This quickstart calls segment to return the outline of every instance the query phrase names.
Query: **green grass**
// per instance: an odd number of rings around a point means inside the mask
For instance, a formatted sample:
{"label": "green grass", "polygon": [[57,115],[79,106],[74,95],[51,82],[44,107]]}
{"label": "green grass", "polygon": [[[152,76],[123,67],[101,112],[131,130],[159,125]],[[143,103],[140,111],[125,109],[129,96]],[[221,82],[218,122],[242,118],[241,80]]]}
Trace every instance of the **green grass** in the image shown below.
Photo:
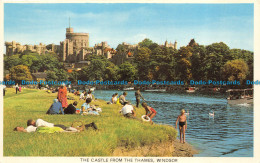
{"label": "green grass", "polygon": [[[53,93],[49,94],[42,90],[23,89],[21,93],[15,94],[15,89],[7,89],[6,95],[4,99],[4,156],[111,156],[114,150],[118,147],[134,148],[133,147],[149,145],[153,143],[160,143],[169,141],[175,139],[177,134],[176,130],[169,126],[156,124],[152,125],[149,123],[131,119],[128,119],[119,114],[120,106],[115,104],[111,105],[107,105],[105,101],[97,100],[90,104],[95,104],[102,108],[101,116],[87,115],[88,116],[76,115],[45,115],[46,112],[52,103],[53,99],[57,98],[57,93]],[[63,124],[70,127],[73,121],[82,121],[84,124],[94,122],[98,125],[99,130],[95,131],[91,129],[78,133],[55,133],[51,134],[43,133],[23,133],[13,131],[13,127],[20,126],[26,127],[26,121],[29,119],[37,119],[39,118],[55,124]],[[137,117],[141,117],[145,113],[144,109],[138,108],[137,111]],[[83,100],[79,101],[79,97],[70,94],[68,95],[73,96],[79,102],[78,107],[82,105],[84,101]],[[68,103],[71,103],[75,100],[69,100]]]}

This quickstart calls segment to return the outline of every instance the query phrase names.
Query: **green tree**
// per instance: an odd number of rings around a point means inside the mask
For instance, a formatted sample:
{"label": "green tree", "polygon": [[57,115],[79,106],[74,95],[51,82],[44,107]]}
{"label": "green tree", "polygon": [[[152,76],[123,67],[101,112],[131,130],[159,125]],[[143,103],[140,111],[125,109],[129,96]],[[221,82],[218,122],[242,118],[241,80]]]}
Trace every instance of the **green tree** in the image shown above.
{"label": "green tree", "polygon": [[119,44],[116,49],[117,52],[120,53],[125,53],[127,50],[125,46],[121,44]]}
{"label": "green tree", "polygon": [[21,64],[21,58],[20,60],[19,55],[14,55],[10,56],[4,56],[4,69],[7,70],[11,70],[9,69],[13,67]]}
{"label": "green tree", "polygon": [[148,48],[153,44],[152,40],[151,40],[147,38],[146,37],[143,41],[138,43],[138,44],[140,47],[144,47]]}
{"label": "green tree", "polygon": [[210,45],[206,46],[206,54],[207,52],[205,63],[205,73],[207,80],[221,80],[221,69],[223,65],[227,62],[230,51],[229,47],[224,43],[222,42],[218,43],[214,43]]}
{"label": "green tree", "polygon": [[176,79],[179,80],[187,81],[191,79],[192,79],[191,64],[190,57],[192,56],[191,47],[187,46],[188,47],[181,47],[175,56],[177,65],[176,66]]}
{"label": "green tree", "polygon": [[[42,72],[55,69],[55,68],[57,69],[61,69],[63,67],[63,63],[59,61],[58,56],[55,54],[49,54],[49,53],[44,55],[40,55],[40,62],[37,62],[41,64],[40,65],[39,71]],[[36,67],[35,64],[34,66]]]}
{"label": "green tree", "polygon": [[137,78],[135,78],[136,76],[137,71],[135,66],[128,62],[126,62],[124,63],[119,66],[119,70],[118,75],[119,73],[119,78],[120,80],[131,81],[131,82]]}
{"label": "green tree", "polygon": [[[173,57],[176,51],[171,48],[163,47],[156,47],[152,52],[152,53],[150,57],[151,63],[150,61],[150,66],[149,70],[151,70],[151,72],[149,72],[149,74],[152,78],[152,79],[157,80],[173,80],[175,77],[175,67],[176,65],[174,57]],[[152,75],[150,75],[151,74],[152,72]]]}
{"label": "green tree", "polygon": [[30,71],[28,67],[24,65],[19,65],[12,67],[10,70],[11,81],[12,80],[18,81],[25,80],[32,80],[32,77]]}
{"label": "green tree", "polygon": [[137,55],[135,55],[134,60],[137,65],[138,73],[139,80],[149,80],[149,76],[148,76],[150,69],[149,71],[150,64],[150,60],[151,50],[149,48],[145,47],[139,49]]}
{"label": "green tree", "polygon": [[68,79],[72,82],[77,82],[79,76],[79,72],[75,71],[72,72],[68,74],[69,76],[69,78]]}
{"label": "green tree", "polygon": [[78,73],[78,80],[86,81],[89,80],[88,74],[89,70],[89,67],[87,66],[85,67],[83,67]]}
{"label": "green tree", "polygon": [[253,65],[254,53],[250,51],[246,50],[236,49],[231,49],[230,51],[230,55],[228,57],[230,58],[228,58],[229,60],[242,59],[246,62],[249,68],[248,74],[246,78],[248,79],[246,80],[251,80],[252,82],[253,78]]}
{"label": "green tree", "polygon": [[68,80],[69,76],[67,72],[65,70],[61,69],[56,69],[55,67],[55,69],[47,71],[47,80],[49,81],[53,81],[51,80],[56,81],[64,81]]}
{"label": "green tree", "polygon": [[[32,70],[31,66],[36,62],[37,63],[39,63],[39,58],[41,57],[37,54],[29,54],[25,55],[22,55],[21,59],[21,63],[24,65],[28,66],[30,69],[31,70]],[[34,68],[33,66],[33,70],[36,70]]]}
{"label": "green tree", "polygon": [[202,80],[206,81],[206,74],[205,67],[207,63],[206,60],[206,48],[204,46],[200,45],[198,46],[193,46],[191,50],[192,50],[192,56],[190,58],[191,63],[192,67],[191,69],[192,77],[193,80],[198,80],[196,81]]}
{"label": "green tree", "polygon": [[55,71],[47,71],[47,75],[46,80],[49,81],[58,81],[58,77],[56,75]]}
{"label": "green tree", "polygon": [[245,79],[248,72],[248,66],[244,60],[240,59],[235,59],[237,60],[228,61],[223,67],[223,73],[224,79],[232,81],[237,80],[241,82]]}
{"label": "green tree", "polygon": [[104,76],[104,80],[108,80],[111,81],[111,80],[113,81],[118,80],[118,75],[119,67],[115,65],[111,62],[108,62],[106,66],[104,74],[105,74]]}

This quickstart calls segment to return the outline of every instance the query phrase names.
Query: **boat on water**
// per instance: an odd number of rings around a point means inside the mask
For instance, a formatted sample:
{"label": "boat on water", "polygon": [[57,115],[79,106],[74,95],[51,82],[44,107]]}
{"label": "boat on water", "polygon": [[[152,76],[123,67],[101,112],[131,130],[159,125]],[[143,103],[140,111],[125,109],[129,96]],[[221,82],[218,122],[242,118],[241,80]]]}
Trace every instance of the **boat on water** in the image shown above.
{"label": "boat on water", "polygon": [[194,87],[187,87],[189,88],[185,88],[186,92],[188,93],[192,93],[196,91],[196,88]]}
{"label": "boat on water", "polygon": [[85,87],[85,90],[94,92],[96,88],[97,87]]}
{"label": "boat on water", "polygon": [[124,91],[129,91],[134,90],[134,87],[126,87],[128,88],[123,88]]}
{"label": "boat on water", "polygon": [[166,89],[147,89],[143,91],[150,92],[166,92]]}
{"label": "boat on water", "polygon": [[231,89],[227,90],[228,94],[228,99],[227,97],[228,104],[232,105],[243,104],[253,104],[253,89],[251,88],[249,89]]}

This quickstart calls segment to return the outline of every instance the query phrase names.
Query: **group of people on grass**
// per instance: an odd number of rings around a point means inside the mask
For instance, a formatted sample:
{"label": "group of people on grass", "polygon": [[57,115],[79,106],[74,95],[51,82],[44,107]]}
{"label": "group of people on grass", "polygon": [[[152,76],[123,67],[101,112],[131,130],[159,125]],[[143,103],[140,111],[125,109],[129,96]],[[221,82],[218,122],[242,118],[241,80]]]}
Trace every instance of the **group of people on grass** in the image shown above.
{"label": "group of people on grass", "polygon": [[92,91],[87,91],[89,92],[83,91],[80,95],[79,99],[82,100],[86,100],[88,98],[93,99]]}
{"label": "group of people on grass", "polygon": [[[87,100],[83,104],[80,109],[77,106],[77,101],[75,101],[71,104],[68,105],[67,96],[67,89],[65,85],[66,84],[62,84],[58,91],[57,99],[54,99],[52,104],[46,114],[83,114],[81,115],[92,114],[99,115],[95,107],[89,105],[93,98],[92,92],[90,90],[86,95],[86,91],[84,91],[80,94],[78,90],[73,93],[80,96],[80,100]],[[27,128],[17,127],[13,130],[24,132],[34,132],[38,128],[38,130],[46,130],[46,128],[39,128],[41,126],[52,128],[51,131],[58,131],[62,132],[66,131],[73,132],[78,132],[78,130],[72,127],[67,127],[63,125],[55,125],[51,123],[46,122],[41,119],[37,119],[36,121],[32,120],[27,120]],[[126,100],[127,92],[123,92],[123,94],[118,97],[118,93],[113,94],[111,99],[109,103],[112,104],[121,104],[123,107],[119,112],[123,114],[124,117],[131,118],[136,118],[136,112],[134,106],[130,104],[130,102]],[[185,143],[185,131],[187,128],[187,120],[184,109],[182,109],[180,114],[177,119],[175,129],[179,121],[180,139],[181,142]],[[146,102],[142,102],[142,107],[144,108],[146,113],[144,116],[149,117],[151,125],[153,123],[152,119],[156,116],[157,113],[155,109],[149,106]],[[136,102],[136,106],[138,109],[141,100],[146,101],[140,92],[140,88],[135,92]],[[18,85],[16,85],[16,92],[19,91]],[[87,126],[91,126],[95,123],[90,123],[92,124],[87,124]]]}
{"label": "group of people on grass", "polygon": [[[130,104],[130,102],[126,100],[127,92],[122,92],[124,93],[117,98],[118,94],[118,93],[113,94],[111,100],[107,103],[110,104],[121,104],[123,106],[121,110],[119,112],[123,114],[123,116],[127,117],[128,118],[135,118],[136,116],[136,112],[134,106]],[[157,114],[156,110],[149,106],[148,106],[146,102],[145,102],[143,102],[142,105],[146,112],[146,116],[149,117],[151,124],[153,124],[152,118]],[[140,89],[137,89],[136,93],[135,91],[136,102],[136,106],[138,109],[140,102],[141,97],[144,101],[146,101],[145,100],[140,92]]]}
{"label": "group of people on grass", "polygon": [[[124,105],[120,111],[125,117],[130,118],[134,118],[136,117],[136,113],[133,105],[131,105],[129,101],[126,100],[127,92],[124,92],[119,98],[119,100],[120,104]],[[179,122],[180,143],[181,142],[185,143],[185,131],[187,128],[187,120],[184,109],[182,109],[180,114],[177,119],[176,122],[175,128],[177,129],[177,126]],[[143,102],[142,105],[146,112],[146,117],[149,117],[151,125],[153,123],[152,119],[156,116],[157,113],[155,109],[151,107],[145,102]],[[138,107],[140,103],[140,99],[144,99],[142,100],[145,101],[145,100],[140,92],[139,88],[135,93],[136,101],[136,107]],[[117,103],[113,101],[115,100],[113,99],[117,98],[117,93],[112,96],[111,103]]]}
{"label": "group of people on grass", "polygon": [[[86,100],[87,101],[80,107],[82,108],[77,108],[78,101],[75,101],[71,104],[68,105],[67,96],[67,89],[65,85],[66,84],[62,84],[58,90],[58,92],[57,99],[54,99],[52,104],[46,113],[47,114],[84,114],[82,115],[90,114],[99,115],[99,114],[96,109],[95,106],[90,106],[90,102],[91,102],[93,97],[91,93],[93,92],[89,91],[86,97],[86,99],[85,98],[81,98]],[[84,90],[83,93],[85,92]]]}

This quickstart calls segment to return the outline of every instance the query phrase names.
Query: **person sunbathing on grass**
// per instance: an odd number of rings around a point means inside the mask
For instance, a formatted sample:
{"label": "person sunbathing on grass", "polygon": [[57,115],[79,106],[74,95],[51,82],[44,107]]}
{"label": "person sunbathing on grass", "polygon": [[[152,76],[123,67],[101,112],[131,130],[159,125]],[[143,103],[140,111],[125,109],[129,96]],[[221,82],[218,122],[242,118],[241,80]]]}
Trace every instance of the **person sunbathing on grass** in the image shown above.
{"label": "person sunbathing on grass", "polygon": [[34,132],[38,131],[36,132],[48,133],[63,132],[80,132],[80,130],[75,129],[77,128],[72,127],[66,128],[66,130],[61,129],[63,128],[57,127],[46,127],[42,126],[40,127],[36,127],[31,125],[26,128],[18,126],[14,128],[14,131],[22,132],[26,132],[31,133],[29,132]]}
{"label": "person sunbathing on grass", "polygon": [[[72,127],[67,127],[65,130],[60,127],[48,127],[44,126],[36,127],[32,125],[31,125],[26,128],[18,126],[14,128],[14,131],[23,132],[29,132],[27,133],[33,132],[37,132],[35,131],[42,133],[47,133],[64,132],[79,132],[83,130]],[[89,124],[87,124],[84,126],[87,130],[90,126],[91,127],[95,130],[97,130],[98,129],[95,123],[93,122]]]}
{"label": "person sunbathing on grass", "polygon": [[[55,127],[59,127],[63,129],[64,130],[68,130],[68,128],[71,128],[60,124],[55,124],[47,122],[41,119],[37,119],[36,121],[32,119],[29,119],[27,122],[27,126],[42,127],[51,127],[49,128]],[[89,124],[87,124],[84,126],[87,128],[86,126],[89,126],[94,127],[92,128],[96,130],[97,128],[96,124],[93,122]]]}

